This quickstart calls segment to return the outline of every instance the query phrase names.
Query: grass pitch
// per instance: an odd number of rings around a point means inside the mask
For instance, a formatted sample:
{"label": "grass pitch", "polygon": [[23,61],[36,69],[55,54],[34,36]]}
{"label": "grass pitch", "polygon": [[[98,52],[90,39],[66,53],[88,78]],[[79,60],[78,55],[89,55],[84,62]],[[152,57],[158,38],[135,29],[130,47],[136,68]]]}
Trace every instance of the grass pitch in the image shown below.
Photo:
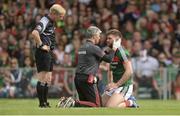
{"label": "grass pitch", "polygon": [[57,99],[53,99],[49,100],[51,104],[52,107],[50,108],[39,108],[38,105],[38,100],[36,99],[0,99],[0,115],[180,115],[180,101],[170,100],[164,101],[166,100],[138,100],[138,104],[140,105],[140,108],[137,109],[133,108],[120,109],[116,108],[57,108],[55,107],[58,101]]}

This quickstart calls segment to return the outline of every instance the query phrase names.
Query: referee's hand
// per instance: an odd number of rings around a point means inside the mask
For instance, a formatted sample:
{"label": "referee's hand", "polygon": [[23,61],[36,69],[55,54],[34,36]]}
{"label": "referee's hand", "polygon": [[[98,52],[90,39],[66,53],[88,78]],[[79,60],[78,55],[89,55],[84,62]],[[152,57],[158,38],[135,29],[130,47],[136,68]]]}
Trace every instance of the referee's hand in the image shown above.
{"label": "referee's hand", "polygon": [[44,45],[40,48],[43,50],[49,52],[50,50],[50,46]]}

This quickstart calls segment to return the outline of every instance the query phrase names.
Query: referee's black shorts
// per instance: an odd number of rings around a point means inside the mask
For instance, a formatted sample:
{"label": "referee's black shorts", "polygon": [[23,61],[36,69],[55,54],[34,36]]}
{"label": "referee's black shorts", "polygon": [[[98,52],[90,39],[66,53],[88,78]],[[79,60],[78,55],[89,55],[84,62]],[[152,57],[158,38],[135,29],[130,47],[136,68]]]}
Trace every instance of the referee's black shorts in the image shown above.
{"label": "referee's black shorts", "polygon": [[54,59],[51,52],[49,52],[42,50],[38,48],[36,48],[35,54],[35,58],[37,70],[39,72],[44,71],[48,72],[52,72],[53,68],[53,65]]}

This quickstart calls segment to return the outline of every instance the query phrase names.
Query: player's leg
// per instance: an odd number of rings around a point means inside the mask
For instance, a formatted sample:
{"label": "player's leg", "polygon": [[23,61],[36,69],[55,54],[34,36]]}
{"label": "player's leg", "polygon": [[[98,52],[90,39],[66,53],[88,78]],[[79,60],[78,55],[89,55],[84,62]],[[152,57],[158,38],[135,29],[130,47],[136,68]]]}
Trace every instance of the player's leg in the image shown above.
{"label": "player's leg", "polygon": [[80,78],[82,77],[79,78],[75,78],[76,87],[80,88],[79,89],[78,95],[79,93],[79,95],[83,95],[83,99],[86,101],[80,100],[81,101],[77,100],[75,103],[75,106],[80,107],[100,107],[101,105],[100,95],[97,87],[97,84],[89,83],[87,81],[87,77],[86,80],[83,80],[84,77]]}
{"label": "player's leg", "polygon": [[37,74],[38,78],[37,87],[36,85],[37,94],[39,101],[39,107],[45,107],[44,103],[44,99],[43,95],[44,91],[45,83],[46,82],[44,77],[46,76],[46,72],[42,71],[43,72],[40,72]]}
{"label": "player's leg", "polygon": [[132,96],[127,100],[126,100],[118,105],[118,107],[125,108],[125,107],[134,108],[139,108],[139,106],[136,102],[136,98],[135,100],[134,96]]}
{"label": "player's leg", "polygon": [[81,74],[76,74],[75,81],[76,88],[78,89],[78,94],[80,95],[80,99],[82,99],[86,101],[77,100],[73,100],[71,97],[66,99],[64,104],[66,104],[62,106],[64,107],[100,107],[101,105],[101,100],[97,85],[98,84],[93,82],[97,81],[97,79],[96,79],[92,76],[85,75]]}
{"label": "player's leg", "polygon": [[123,88],[127,88],[121,91],[121,92],[123,95],[125,100],[119,104],[118,103],[118,107],[122,108],[127,107],[138,107],[137,102],[136,104],[136,99],[132,96],[133,90],[133,85],[129,85],[129,86]]}
{"label": "player's leg", "polygon": [[[70,98],[72,97],[67,98],[62,102],[61,102],[59,106],[62,107],[100,107],[101,105],[101,99],[98,89],[97,84],[96,82],[95,84],[93,79],[92,82],[89,82],[89,80],[92,80],[88,78],[92,76],[86,77],[89,75],[84,75],[80,74],[80,75],[77,74],[75,78],[75,84],[77,89],[78,87],[78,94],[80,95],[84,95],[79,99],[83,99],[87,101],[74,100],[73,98]],[[61,105],[62,104],[64,105]]]}
{"label": "player's leg", "polygon": [[47,102],[48,95],[48,91],[49,87],[51,84],[52,79],[52,75],[53,67],[54,59],[51,53],[46,54],[46,58],[45,56],[46,61],[46,65],[45,65],[47,72],[46,71],[45,81],[46,81],[44,89],[44,96],[43,94],[44,100],[44,104],[48,107],[50,107],[48,100]]}
{"label": "player's leg", "polygon": [[102,95],[102,106],[105,107],[107,103],[107,102],[109,99],[111,97],[104,92]]}
{"label": "player's leg", "polygon": [[124,100],[123,94],[119,93],[113,93],[111,97],[109,99],[106,104],[106,107],[118,107],[119,104],[125,101]]}
{"label": "player's leg", "polygon": [[49,85],[51,85],[52,77],[52,72],[47,72],[46,75],[46,83]]}
{"label": "player's leg", "polygon": [[120,87],[114,90],[113,94],[112,95],[108,101],[106,105],[108,107],[118,107],[122,108],[132,105],[132,102],[128,100],[127,100],[131,95],[133,90],[133,86],[131,84],[130,86],[126,86]]}
{"label": "player's leg", "polygon": [[117,105],[117,107],[122,108],[131,107],[133,105],[133,101],[131,100],[124,100],[124,101]]}
{"label": "player's leg", "polygon": [[74,78],[75,85],[79,98],[79,100],[75,100],[70,97],[68,98],[62,97],[58,103],[58,105],[56,106],[60,107],[64,107],[62,108],[67,107],[89,107],[94,105],[92,104],[96,105],[93,103],[93,104],[86,99],[86,94],[88,94],[87,91],[86,82],[86,78],[84,77],[77,77],[82,75],[76,75],[75,80]]}
{"label": "player's leg", "polygon": [[74,80],[76,89],[78,94],[79,100],[82,101],[87,101],[87,100],[84,94],[81,89],[83,88],[79,85],[81,85],[81,81],[80,83],[79,79],[75,78]]}
{"label": "player's leg", "polygon": [[125,89],[127,88],[121,87],[117,88],[116,88],[109,91],[106,91],[105,93],[110,96],[110,97],[105,106],[108,107],[118,107],[118,104],[122,103],[124,100],[123,94],[119,93]]}
{"label": "player's leg", "polygon": [[52,72],[46,72],[46,76],[44,77],[46,77],[46,81],[44,89],[44,96],[43,94],[44,98],[44,102],[47,107],[50,107],[48,100],[47,102],[48,95],[48,91],[49,87],[51,84],[52,76]]}
{"label": "player's leg", "polygon": [[[124,99],[124,101],[123,101],[117,105],[119,106],[117,107],[123,108],[132,106],[133,103],[132,100],[128,100],[128,98],[132,95],[133,89],[133,85],[128,86],[122,87],[124,88],[120,91],[119,92],[123,95]],[[117,90],[117,92],[118,92],[118,91]]]}
{"label": "player's leg", "polygon": [[38,106],[42,107],[46,107],[45,100],[45,91],[47,87],[46,86],[48,81],[46,77],[47,77],[47,73],[49,72],[51,65],[51,57],[50,53],[47,52],[39,49],[37,49],[35,53],[36,64],[38,73],[38,80],[39,80],[37,84],[37,94],[39,99],[40,105]]}

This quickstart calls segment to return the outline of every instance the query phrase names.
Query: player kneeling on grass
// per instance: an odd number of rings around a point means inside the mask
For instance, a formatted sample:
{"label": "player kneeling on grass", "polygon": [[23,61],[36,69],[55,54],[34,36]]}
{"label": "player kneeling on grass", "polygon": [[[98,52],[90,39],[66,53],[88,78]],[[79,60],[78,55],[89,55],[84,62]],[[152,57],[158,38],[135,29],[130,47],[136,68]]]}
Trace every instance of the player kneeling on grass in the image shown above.
{"label": "player kneeling on grass", "polygon": [[[113,78],[113,81],[112,81],[108,84],[105,92],[102,97],[103,106],[106,107],[138,107],[138,106],[135,101],[136,101],[134,97],[132,95],[133,90],[132,77],[131,79],[132,73],[132,68],[131,63],[129,57],[129,53],[121,46],[121,42],[122,36],[120,31],[114,29],[107,32],[107,45],[115,51],[114,57],[112,62],[111,63],[111,76],[109,77]],[[70,97],[69,98],[62,97],[59,101],[57,107],[74,107],[75,105],[75,101],[74,99]]]}
{"label": "player kneeling on grass", "polygon": [[58,107],[101,107],[102,105],[101,103],[99,91],[97,87],[98,85],[97,71],[98,71],[101,61],[109,62],[110,63],[114,55],[114,51],[113,50],[108,53],[106,53],[96,44],[99,44],[101,38],[100,37],[101,31],[98,27],[94,26],[89,26],[86,32],[87,38],[87,39],[78,51],[78,63],[77,65],[75,78],[74,80],[77,91],[78,92],[79,100],[73,100],[71,97],[67,98],[61,98],[58,104]]}
{"label": "player kneeling on grass", "polygon": [[122,36],[121,32],[115,29],[114,29],[107,31],[107,39],[106,41],[108,46],[113,49],[116,49],[116,51],[113,59],[111,63],[110,64],[110,73],[109,71],[110,82],[107,86],[105,91],[102,97],[103,106],[106,107],[122,107],[120,108],[129,107],[138,107],[138,106],[135,101],[135,99],[132,95],[133,90],[132,77],[132,72],[133,74],[131,62],[130,60],[128,51],[124,49],[121,45],[121,42]]}

